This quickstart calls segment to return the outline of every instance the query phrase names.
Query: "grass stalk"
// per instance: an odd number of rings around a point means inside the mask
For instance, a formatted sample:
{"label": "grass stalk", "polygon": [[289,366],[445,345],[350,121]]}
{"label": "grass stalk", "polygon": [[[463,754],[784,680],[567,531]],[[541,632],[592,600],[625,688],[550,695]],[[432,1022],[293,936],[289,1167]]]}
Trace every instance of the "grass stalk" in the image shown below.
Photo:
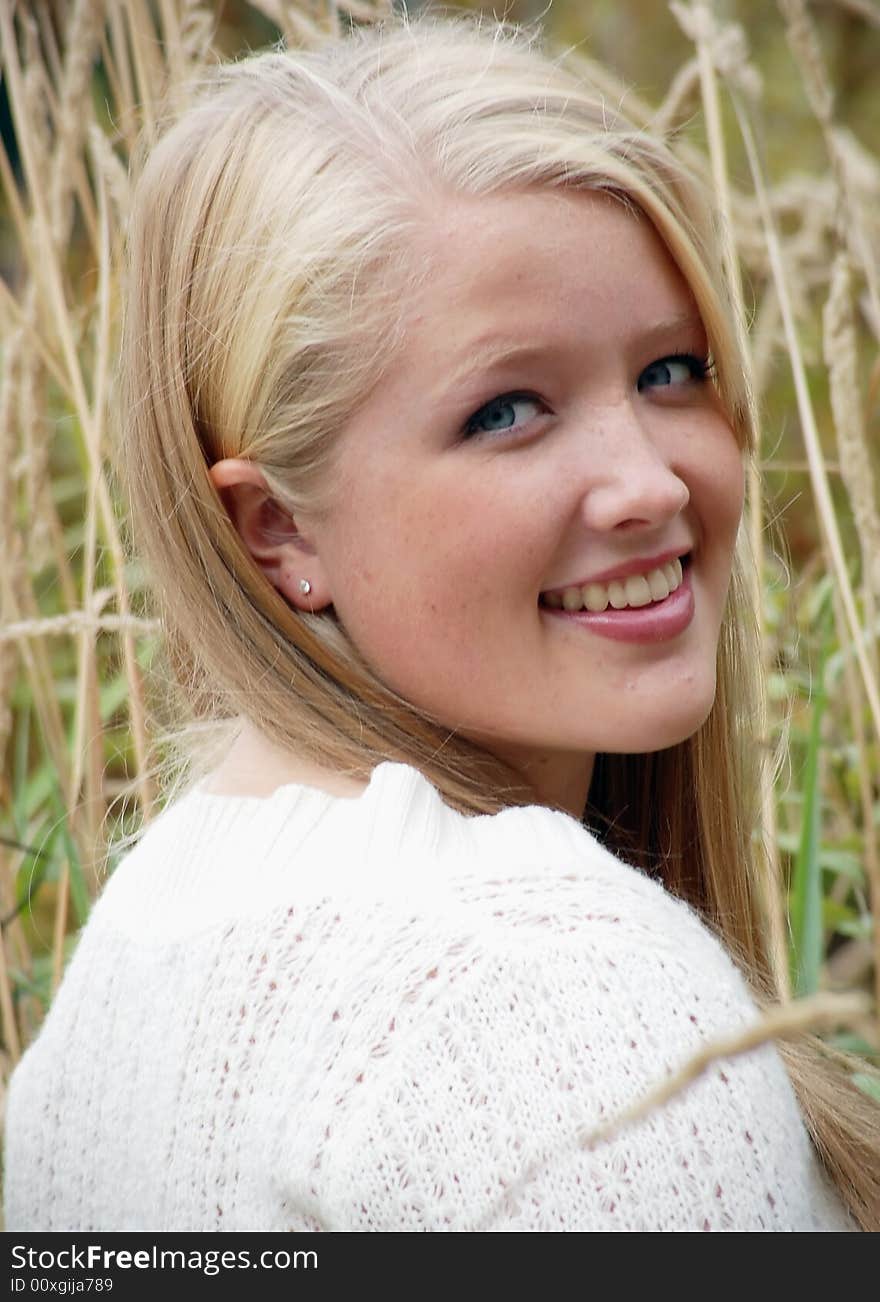
{"label": "grass stalk", "polygon": [[0,138],[0,182],[6,201],[8,214],[11,218],[14,227],[18,248],[28,261],[32,261],[32,254],[29,255],[30,233],[28,221],[23,207],[4,143]]}
{"label": "grass stalk", "polygon": [[[74,406],[91,461],[100,465],[100,447],[96,442],[94,416],[88,400],[71,327],[71,316],[65,298],[45,197],[35,165],[34,149],[30,131],[21,111],[23,99],[22,79],[11,15],[6,7],[0,5],[0,27],[12,110],[33,202],[38,245],[46,251],[44,285],[58,334]],[[114,583],[120,615],[128,615],[130,607],[124,573],[124,555],[103,470],[99,470],[98,496],[102,525],[113,565]],[[129,634],[123,634],[123,656],[132,693],[132,728],[139,772],[146,773],[148,749],[142,687],[133,641]],[[142,777],[136,786],[145,816],[149,816],[153,803],[151,784]]]}
{"label": "grass stalk", "polygon": [[874,815],[874,796],[872,788],[872,765],[868,749],[863,718],[863,705],[860,681],[854,672],[851,656],[842,655],[842,671],[850,724],[852,728],[857,760],[857,769],[861,823],[862,858],[873,917],[872,945],[875,1006],[880,1010],[880,853],[878,849],[878,830]]}
{"label": "grass stalk", "polygon": [[156,137],[157,111],[156,94],[158,89],[158,79],[153,73],[150,51],[151,44],[155,37],[149,18],[139,0],[121,0],[120,8],[124,11],[136,82],[135,98],[140,108],[143,131],[147,140],[151,141]]}
{"label": "grass stalk", "polygon": [[[722,122],[718,78],[710,40],[714,23],[705,4],[691,6],[693,38],[695,42],[697,69],[707,133],[712,182],[721,219],[719,233],[722,250],[722,260],[736,319],[742,356],[751,359],[745,328],[746,317],[740,265],[735,243],[733,209],[727,152]],[[776,840],[775,795],[773,789],[771,767],[767,758],[770,750],[769,721],[765,713],[757,724],[763,760],[760,767],[760,804],[763,832],[760,843],[765,861],[764,909],[769,924],[771,959],[780,994],[787,996],[789,991],[786,936],[787,932]],[[766,638],[762,610],[761,574],[764,542],[763,492],[756,460],[759,449],[755,449],[747,467],[747,524],[754,564],[751,568],[753,609],[757,612],[760,639],[766,664]],[[754,380],[750,375],[750,391],[754,394]]]}
{"label": "grass stalk", "polygon": [[824,679],[825,652],[823,647],[816,684],[812,694],[810,727],[802,789],[803,797],[801,833],[793,871],[790,903],[791,933],[791,964],[792,986],[798,996],[812,995],[818,992],[823,953],[822,874],[820,859],[821,833],[821,802],[820,761],[822,741],[822,725],[827,701]]}
{"label": "grass stalk", "polygon": [[769,201],[752,129],[742,106],[735,95],[733,99],[763,220],[772,272],[778,298],[795,387],[797,404],[819,521],[828,549],[832,572],[840,591],[849,633],[852,639],[873,721],[876,736],[880,740],[880,696],[866,651],[865,636],[861,627],[830,491],[827,473],[790,296],[780,243]]}
{"label": "grass stalk", "polygon": [[2,1021],[4,1044],[14,1066],[21,1058],[21,1047],[10,980],[6,941],[1,927],[0,930],[0,1014]]}
{"label": "grass stalk", "polygon": [[40,359],[62,392],[69,396],[69,378],[32,321],[28,319],[28,315],[12,294],[4,280],[0,277],[0,306],[6,313],[12,324],[26,334],[28,341],[36,350]]}
{"label": "grass stalk", "polygon": [[123,14],[121,9],[116,3],[111,3],[108,10],[108,27],[112,39],[108,39],[106,30],[101,37],[101,55],[111,89],[115,110],[113,126],[124,140],[128,156],[133,153],[137,140],[139,116],[136,106],[135,95]]}

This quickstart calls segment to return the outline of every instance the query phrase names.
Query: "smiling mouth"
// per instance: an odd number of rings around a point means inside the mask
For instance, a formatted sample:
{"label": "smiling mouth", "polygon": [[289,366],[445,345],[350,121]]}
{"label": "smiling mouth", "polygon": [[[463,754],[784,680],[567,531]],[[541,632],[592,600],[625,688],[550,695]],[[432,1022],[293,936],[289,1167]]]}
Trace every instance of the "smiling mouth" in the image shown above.
{"label": "smiling mouth", "polygon": [[598,614],[608,611],[642,609],[662,604],[681,587],[690,563],[690,553],[674,559],[645,573],[603,583],[595,582],[540,594],[539,607],[575,613],[580,611]]}

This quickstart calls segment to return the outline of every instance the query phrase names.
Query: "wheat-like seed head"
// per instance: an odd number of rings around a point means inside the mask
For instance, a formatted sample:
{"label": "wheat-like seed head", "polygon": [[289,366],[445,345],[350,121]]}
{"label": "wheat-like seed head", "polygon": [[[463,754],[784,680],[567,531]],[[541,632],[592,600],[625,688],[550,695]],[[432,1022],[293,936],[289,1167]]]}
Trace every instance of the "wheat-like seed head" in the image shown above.
{"label": "wheat-like seed head", "polygon": [[878,510],[875,475],[867,443],[858,372],[858,344],[853,301],[853,275],[847,252],[840,251],[834,260],[829,293],[823,316],[823,338],[825,361],[828,370],[831,402],[842,478],[848,492],[862,556],[862,581],[880,601],[880,514]]}

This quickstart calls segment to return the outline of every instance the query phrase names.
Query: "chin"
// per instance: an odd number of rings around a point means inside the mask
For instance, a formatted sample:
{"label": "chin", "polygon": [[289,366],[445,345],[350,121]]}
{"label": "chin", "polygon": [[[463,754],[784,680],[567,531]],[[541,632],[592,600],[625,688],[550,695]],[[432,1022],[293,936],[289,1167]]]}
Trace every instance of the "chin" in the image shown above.
{"label": "chin", "polygon": [[612,744],[599,748],[607,752],[623,754],[645,754],[665,750],[682,743],[694,736],[703,727],[711,712],[715,697],[714,688],[711,695],[694,699],[688,702],[688,708],[669,714],[650,716],[645,713],[633,725],[631,729],[621,729],[613,740]]}

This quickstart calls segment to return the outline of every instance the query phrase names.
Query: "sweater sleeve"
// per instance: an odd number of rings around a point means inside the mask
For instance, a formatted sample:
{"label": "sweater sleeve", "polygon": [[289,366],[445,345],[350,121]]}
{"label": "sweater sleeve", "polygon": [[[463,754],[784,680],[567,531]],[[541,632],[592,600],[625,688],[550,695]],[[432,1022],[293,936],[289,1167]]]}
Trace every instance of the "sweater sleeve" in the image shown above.
{"label": "sweater sleeve", "polygon": [[489,949],[406,1026],[405,1006],[392,1021],[398,1030],[349,1082],[336,1081],[321,1110],[327,1123],[307,1160],[294,1163],[309,1176],[285,1181],[290,1202],[308,1215],[307,1223],[344,1231],[546,1231],[840,1230],[853,1228],[817,1163],[781,1061],[772,1046],[715,1066],[678,1098],[594,1148],[582,1143],[591,1130],[627,1108],[713,1036],[758,1016],[738,974],[718,946],[714,972],[706,973],[705,954],[695,978],[693,948],[643,947],[603,935],[599,926],[592,937],[521,942]]}

